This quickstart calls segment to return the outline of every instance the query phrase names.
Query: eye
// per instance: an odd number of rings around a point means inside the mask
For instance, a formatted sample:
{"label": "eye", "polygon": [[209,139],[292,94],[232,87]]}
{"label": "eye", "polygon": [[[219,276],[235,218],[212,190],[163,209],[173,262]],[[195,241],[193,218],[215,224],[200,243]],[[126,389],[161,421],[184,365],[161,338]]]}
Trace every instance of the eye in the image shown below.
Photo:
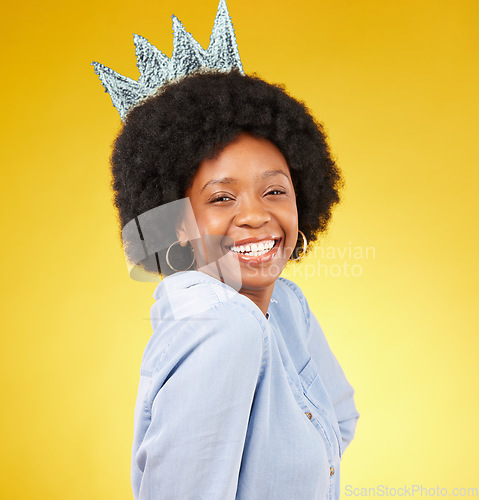
{"label": "eye", "polygon": [[210,203],[215,203],[219,202],[219,203],[228,201],[232,199],[230,197],[225,195],[221,195],[211,200]]}
{"label": "eye", "polygon": [[277,189],[272,189],[274,190],[270,190],[267,194],[269,195],[270,194],[276,195],[281,194],[285,194],[285,191]]}

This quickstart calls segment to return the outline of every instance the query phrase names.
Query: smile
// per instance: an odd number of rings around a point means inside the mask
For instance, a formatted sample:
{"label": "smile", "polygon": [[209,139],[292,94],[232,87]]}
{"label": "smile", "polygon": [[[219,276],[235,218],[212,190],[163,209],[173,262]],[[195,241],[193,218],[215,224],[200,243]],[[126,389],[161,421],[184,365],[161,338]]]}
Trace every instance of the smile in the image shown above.
{"label": "smile", "polygon": [[275,240],[266,240],[259,243],[254,243],[250,245],[240,246],[234,246],[229,249],[230,250],[237,253],[245,254],[254,256],[263,255],[272,249],[275,245]]}
{"label": "smile", "polygon": [[253,262],[251,261],[265,262],[271,259],[278,250],[280,239],[269,239],[258,242],[242,245],[228,247],[227,250],[237,255],[241,261]]}

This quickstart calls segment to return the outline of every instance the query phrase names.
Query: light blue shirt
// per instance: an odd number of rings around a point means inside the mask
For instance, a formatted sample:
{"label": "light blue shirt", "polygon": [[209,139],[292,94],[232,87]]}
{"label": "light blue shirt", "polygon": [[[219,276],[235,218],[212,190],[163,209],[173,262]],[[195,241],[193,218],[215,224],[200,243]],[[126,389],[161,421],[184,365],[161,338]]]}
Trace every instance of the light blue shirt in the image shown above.
{"label": "light blue shirt", "polygon": [[328,345],[320,326],[298,286],[285,278],[277,278],[266,318],[254,302],[218,280],[198,271],[186,271],[164,278],[153,295],[156,301],[151,310],[151,319],[154,332],[144,352],[136,406],[132,455],[132,486],[135,500],[230,500],[285,500],[340,499],[340,458],[353,437],[358,417],[353,398],[354,392]]}

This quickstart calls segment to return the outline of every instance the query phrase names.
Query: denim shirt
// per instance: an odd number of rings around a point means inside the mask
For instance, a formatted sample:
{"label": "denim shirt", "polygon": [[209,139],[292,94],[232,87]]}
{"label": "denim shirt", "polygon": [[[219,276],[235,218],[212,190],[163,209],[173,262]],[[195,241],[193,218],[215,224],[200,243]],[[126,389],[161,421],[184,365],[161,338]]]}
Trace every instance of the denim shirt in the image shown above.
{"label": "denim shirt", "polygon": [[340,458],[353,437],[358,417],[353,398],[354,392],[328,345],[320,326],[299,287],[291,281],[280,277],[276,282],[266,317],[254,302],[218,280],[198,271],[186,271],[164,278],[155,291],[151,317],[154,332],[144,351],[135,414],[132,460],[132,486],[135,500],[183,500],[196,499],[283,500],[340,499]]}

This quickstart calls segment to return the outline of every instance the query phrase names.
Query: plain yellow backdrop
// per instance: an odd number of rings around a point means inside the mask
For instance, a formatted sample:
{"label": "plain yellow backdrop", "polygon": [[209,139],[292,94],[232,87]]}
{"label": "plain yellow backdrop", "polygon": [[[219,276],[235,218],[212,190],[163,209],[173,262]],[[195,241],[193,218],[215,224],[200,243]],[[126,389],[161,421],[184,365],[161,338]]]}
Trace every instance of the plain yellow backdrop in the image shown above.
{"label": "plain yellow backdrop", "polygon": [[[332,149],[347,179],[342,203],[336,210],[331,228],[305,262],[284,272],[302,287],[352,385],[361,416],[355,440],[342,458],[342,498],[346,487],[398,488],[417,484],[427,488],[479,488],[478,374],[478,160],[478,3],[467,0],[262,1],[228,0],[245,71],[284,85],[293,96],[303,100],[326,126]],[[148,316],[155,284],[134,282],[128,278],[111,199],[109,164],[110,145],[121,123],[90,64],[93,59],[137,80],[132,34],[141,34],[170,56],[172,48],[171,14],[175,13],[205,48],[208,42],[217,5],[216,0],[197,2],[192,0],[45,2],[10,3],[3,7],[2,51],[1,189],[2,275],[1,378],[1,499],[131,499],[129,476],[133,415],[142,352],[151,332]]]}

